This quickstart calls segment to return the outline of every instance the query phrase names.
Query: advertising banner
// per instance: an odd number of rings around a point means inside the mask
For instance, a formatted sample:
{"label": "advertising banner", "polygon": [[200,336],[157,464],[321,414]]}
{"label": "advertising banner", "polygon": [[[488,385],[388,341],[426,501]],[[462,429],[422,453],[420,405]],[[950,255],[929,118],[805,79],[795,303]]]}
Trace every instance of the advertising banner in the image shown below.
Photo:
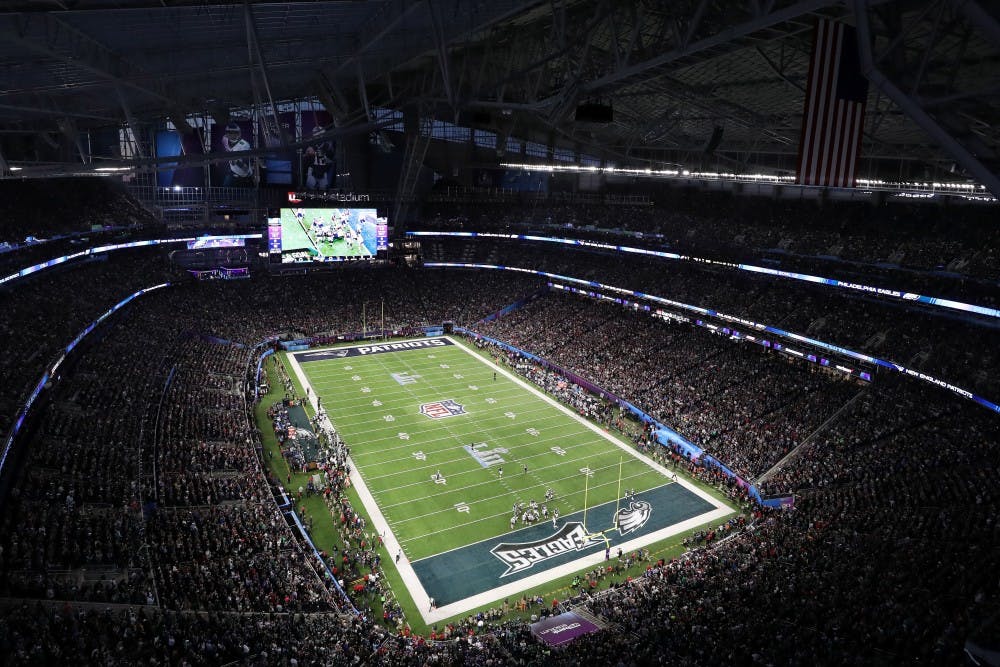
{"label": "advertising banner", "polygon": [[560,615],[548,617],[530,625],[531,632],[536,638],[550,646],[559,646],[572,641],[584,635],[600,630],[599,626],[572,611]]}

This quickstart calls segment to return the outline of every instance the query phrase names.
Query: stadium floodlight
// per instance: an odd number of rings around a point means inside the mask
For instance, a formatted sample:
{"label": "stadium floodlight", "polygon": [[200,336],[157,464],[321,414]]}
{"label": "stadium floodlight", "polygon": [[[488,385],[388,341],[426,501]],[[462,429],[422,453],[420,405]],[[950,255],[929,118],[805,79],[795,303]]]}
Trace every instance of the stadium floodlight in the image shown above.
{"label": "stadium floodlight", "polygon": [[[783,185],[794,185],[796,180],[795,175],[779,174],[696,171],[688,169],[654,169],[650,167],[622,167],[608,166],[531,163],[510,163],[504,162],[499,165],[505,168],[537,172],[600,173],[612,175],[620,174],[654,178],[673,178],[750,183],[765,183]],[[960,194],[985,190],[985,186],[965,181],[943,182],[909,182],[859,178],[855,180],[856,187],[902,192],[909,191],[928,191],[944,194]],[[981,201],[996,201],[995,197]]]}

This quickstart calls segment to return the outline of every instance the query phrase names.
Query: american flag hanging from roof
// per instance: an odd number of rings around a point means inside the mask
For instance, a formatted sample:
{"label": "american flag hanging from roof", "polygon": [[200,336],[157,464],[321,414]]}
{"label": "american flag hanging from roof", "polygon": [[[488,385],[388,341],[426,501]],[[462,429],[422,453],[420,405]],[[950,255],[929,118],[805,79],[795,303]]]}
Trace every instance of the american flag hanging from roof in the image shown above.
{"label": "american flag hanging from roof", "polygon": [[837,187],[852,187],[855,182],[857,165],[859,161],[868,89],[868,83],[861,71],[855,29],[844,24],[823,19],[817,25],[807,85],[799,150],[797,182],[801,184]]}

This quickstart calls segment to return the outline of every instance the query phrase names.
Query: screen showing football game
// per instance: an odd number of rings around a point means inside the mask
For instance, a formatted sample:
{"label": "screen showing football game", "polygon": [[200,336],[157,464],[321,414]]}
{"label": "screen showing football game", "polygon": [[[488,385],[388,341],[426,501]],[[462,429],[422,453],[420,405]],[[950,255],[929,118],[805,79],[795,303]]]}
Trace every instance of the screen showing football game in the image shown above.
{"label": "screen showing football game", "polygon": [[374,257],[379,249],[383,249],[387,225],[386,218],[379,218],[375,208],[356,209],[352,208],[282,208],[278,219],[271,218],[268,222],[268,248],[273,257],[280,252],[281,264],[357,260]]}

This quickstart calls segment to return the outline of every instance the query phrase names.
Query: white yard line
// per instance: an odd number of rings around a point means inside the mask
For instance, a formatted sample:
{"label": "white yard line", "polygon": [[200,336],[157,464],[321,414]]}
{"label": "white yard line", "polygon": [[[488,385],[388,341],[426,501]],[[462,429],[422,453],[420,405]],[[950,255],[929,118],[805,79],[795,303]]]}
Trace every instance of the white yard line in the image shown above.
{"label": "white yard line", "polygon": [[[666,467],[661,465],[635,448],[623,442],[592,422],[572,411],[562,404],[499,365],[470,349],[464,343],[453,341],[456,345],[470,355],[490,366],[527,390],[560,410],[630,455],[642,461],[668,478],[673,475]],[[726,507],[707,492],[678,476],[677,481],[687,489],[716,507]]]}
{"label": "white yard line", "polygon": [[[420,431],[411,431],[410,435],[422,435],[432,433],[437,430],[452,432],[451,423],[448,419],[437,420],[439,423],[432,423],[428,418],[420,417],[427,420],[415,422]],[[523,424],[526,418],[540,412],[551,412],[549,408],[545,407],[532,410],[523,411],[516,413],[516,418],[502,424],[516,426],[519,419]],[[365,438],[365,442],[371,444],[389,440],[396,440],[399,436],[381,436],[377,438]],[[384,432],[385,427],[380,425],[377,429],[355,430],[355,436],[365,436],[369,433]],[[406,409],[404,405],[388,406],[383,405],[379,411],[384,414],[396,410]],[[476,408],[467,403],[462,404],[466,409],[465,415],[472,416],[477,415]],[[532,426],[538,425],[545,426],[546,421],[543,417],[538,421],[528,423]],[[371,414],[372,420],[379,420],[383,417],[372,409]],[[398,427],[402,429],[407,427],[406,422],[391,422],[398,423]],[[493,419],[500,419],[495,414]],[[371,409],[370,402],[367,408]],[[491,409],[497,409],[494,405]]]}
{"label": "white yard line", "polygon": [[[533,448],[546,443],[553,442],[557,443],[564,442],[562,449],[568,452],[573,450],[587,447],[595,443],[587,442],[574,445],[565,442],[565,435],[557,435],[547,438],[538,437],[521,445],[504,445],[511,453],[520,448]],[[450,449],[450,447],[434,448],[427,445],[437,442],[449,441],[454,443],[454,437],[429,440],[419,440],[419,445],[422,450],[432,453],[438,453]],[[384,447],[376,451],[359,454],[359,458],[368,455],[389,454],[401,449],[411,449],[416,445],[412,443],[389,447]],[[408,461],[412,463],[412,455],[393,459],[380,458],[377,463],[369,464],[375,466],[401,463]],[[543,456],[549,456],[552,452],[547,450],[531,456],[522,457],[526,460]],[[467,455],[443,461],[442,465],[454,462],[467,460]],[[397,437],[366,441],[366,444],[372,444],[384,440],[400,441]],[[411,434],[411,439],[422,434]],[[408,443],[409,439],[401,442]],[[495,438],[487,438],[488,441]]]}
{"label": "white yard line", "polygon": [[[436,623],[543,584],[551,580],[604,562],[604,554],[599,551],[560,566],[550,568],[528,577],[431,610],[430,598],[413,569],[409,559],[404,556],[396,566],[424,622],[428,624]],[[576,413],[530,384],[451,337],[444,337],[475,359],[500,373],[537,397],[555,407],[631,456],[640,460],[669,479],[674,478],[668,469]],[[712,505],[715,509],[619,545],[623,551],[630,552],[731,514],[735,510],[678,475],[675,482]],[[377,531],[382,536],[389,555],[392,559],[402,548],[353,461],[348,458],[351,468],[350,478]],[[292,352],[287,357],[290,366],[303,387],[310,387],[309,400],[316,409],[316,395]]]}
{"label": "white yard line", "polygon": [[[388,552],[388,557],[395,560],[396,554],[401,552],[402,548],[352,459],[348,456],[348,462],[351,468],[350,479],[371,519],[374,526],[378,533],[383,536],[383,542]],[[408,559],[404,554],[395,565],[418,610],[430,608],[430,599],[420,582]],[[309,399],[314,408],[318,409],[315,392],[311,390],[310,384],[293,354],[286,355],[294,372],[304,388],[310,386]],[[333,428],[327,419],[327,426]]]}

